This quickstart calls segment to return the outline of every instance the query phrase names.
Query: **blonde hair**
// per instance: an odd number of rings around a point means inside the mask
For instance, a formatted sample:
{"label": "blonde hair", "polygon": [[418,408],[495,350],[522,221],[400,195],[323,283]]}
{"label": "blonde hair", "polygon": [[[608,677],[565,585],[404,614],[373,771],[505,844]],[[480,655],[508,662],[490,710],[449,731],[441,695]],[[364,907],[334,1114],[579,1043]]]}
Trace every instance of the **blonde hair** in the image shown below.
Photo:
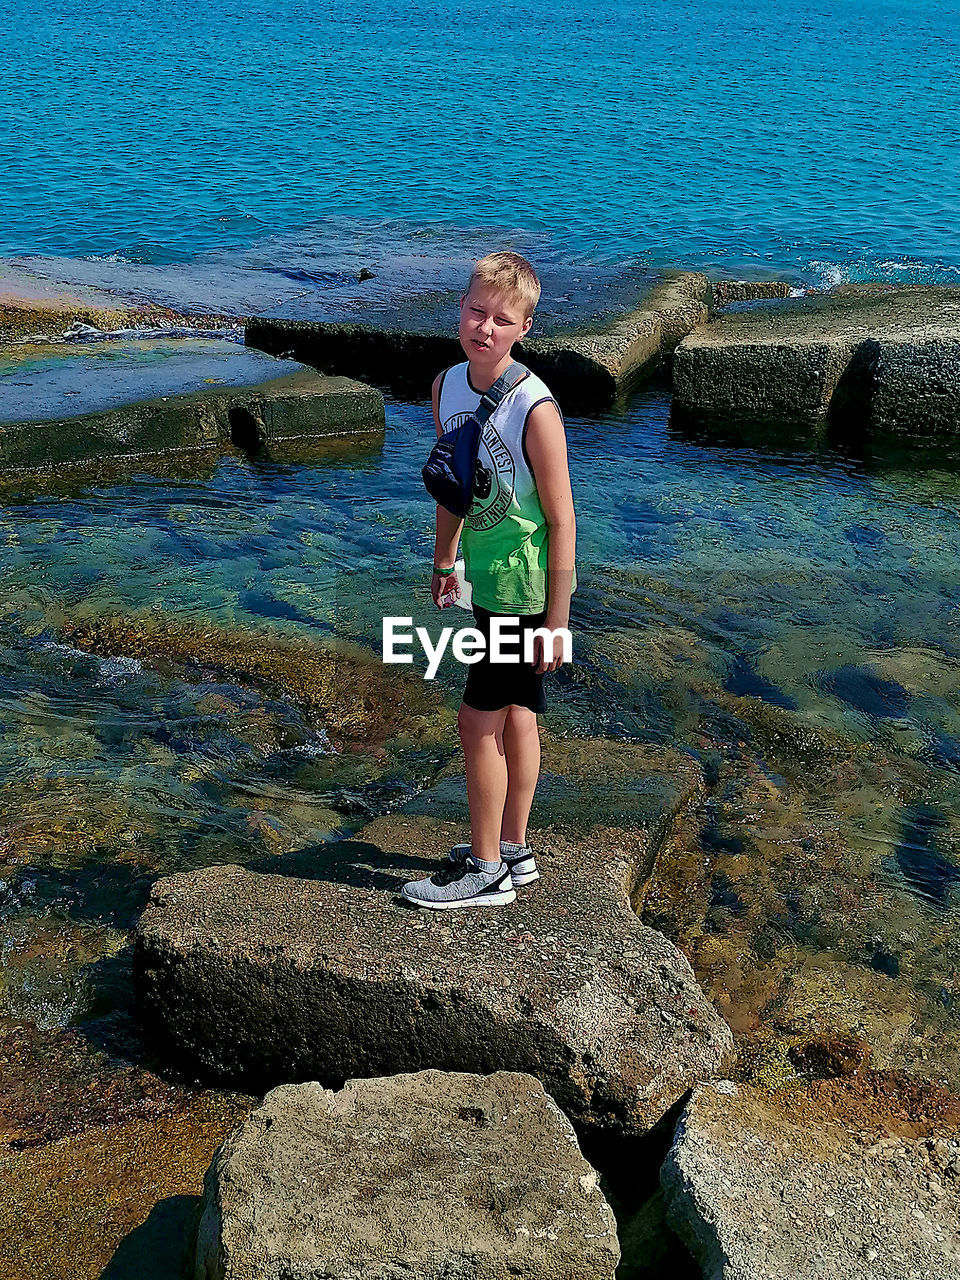
{"label": "blonde hair", "polygon": [[533,266],[522,255],[509,251],[501,251],[486,255],[474,265],[467,292],[476,284],[490,287],[506,295],[522,309],[525,319],[533,314],[541,294],[541,286]]}

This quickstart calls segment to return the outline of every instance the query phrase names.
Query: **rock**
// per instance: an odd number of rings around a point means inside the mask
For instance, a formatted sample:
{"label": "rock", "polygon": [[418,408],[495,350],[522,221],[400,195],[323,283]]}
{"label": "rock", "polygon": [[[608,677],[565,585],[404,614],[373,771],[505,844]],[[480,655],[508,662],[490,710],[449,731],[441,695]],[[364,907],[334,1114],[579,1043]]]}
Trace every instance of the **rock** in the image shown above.
{"label": "rock", "polygon": [[883,334],[871,343],[864,343],[858,354],[867,371],[869,384],[863,407],[867,426],[874,430],[910,434],[954,433],[960,430],[960,322],[959,318],[955,326],[939,328],[924,326],[911,332]]}
{"label": "rock", "polygon": [[792,1047],[788,1051],[788,1057],[797,1070],[821,1078],[841,1077],[853,1074],[862,1068],[869,1060],[869,1046],[849,1035],[822,1036]]}
{"label": "rock", "polygon": [[216,329],[231,321],[222,315],[198,314],[185,315],[164,305],[121,296],[116,291],[50,279],[48,261],[43,259],[41,273],[8,261],[0,261],[0,343],[59,340],[69,331],[100,333],[126,328],[159,328]]}
{"label": "rock", "polygon": [[[629,895],[669,831],[673,816],[699,791],[699,773],[689,757],[621,743],[613,770],[642,771],[629,800],[647,814],[632,832],[598,827],[582,835],[553,834],[538,850],[543,879],[509,906],[494,911],[420,912],[397,896],[403,882],[434,870],[446,849],[462,838],[462,826],[429,816],[429,796],[421,796],[401,813],[376,819],[349,841],[284,859],[288,875],[255,874],[236,866],[215,866],[159,880],[137,927],[133,967],[143,1015],[165,1048],[218,1081],[243,1081],[253,1092],[290,1080],[318,1079],[325,1084],[432,1067],[482,1072],[503,1068],[535,1074],[578,1126],[626,1135],[645,1133],[693,1084],[715,1074],[731,1050],[730,1032],[698,988],[688,961],[664,936],[642,925],[629,907]],[[544,804],[551,804],[548,776]]]}
{"label": "rock", "polygon": [[624,395],[669,362],[677,343],[696,326],[704,323],[708,317],[711,296],[709,280],[699,273],[675,272],[653,287],[641,307],[594,333],[573,334],[516,346],[517,357],[542,376],[565,404],[603,406]]}
{"label": "rock", "polygon": [[372,746],[401,733],[406,743],[423,747],[432,735],[430,727],[439,714],[438,696],[426,682],[398,678],[366,651],[341,645],[336,651],[316,642],[237,627],[199,626],[153,609],[135,614],[88,615],[65,623],[60,634],[72,647],[104,657],[124,657],[186,682],[210,678],[258,690],[262,695],[292,703],[334,735],[339,750],[345,740]]}
{"label": "rock", "polygon": [[673,383],[675,409],[699,422],[746,425],[787,424],[814,426],[825,417],[834,389],[851,356],[851,344],[837,335],[797,336],[784,341],[775,330],[768,335],[764,330],[773,323],[767,314],[749,313],[723,317],[683,339],[674,354]]}
{"label": "rock", "polygon": [[124,1016],[48,1032],[4,1018],[0,1026],[0,1275],[72,1280],[128,1275],[139,1280],[167,1280],[192,1274],[199,1201],[204,1175],[218,1146],[259,1101],[237,1095],[207,1092],[165,1080],[151,1071],[138,1052],[139,1041],[133,1024]]}
{"label": "rock", "polygon": [[599,1188],[597,1175],[581,1154],[572,1127],[538,1082],[526,1075],[502,1071],[487,1076],[425,1071],[379,1079],[350,1080],[335,1094],[315,1082],[277,1087],[219,1148],[205,1180],[203,1208],[198,1233],[195,1280],[255,1280],[268,1276],[347,1280],[514,1280],[612,1279],[620,1254],[613,1215]]}
{"label": "rock", "polygon": [[728,315],[687,335],[676,350],[673,368],[675,403],[679,413],[698,422],[752,425],[778,424],[815,429],[830,416],[831,429],[840,434],[868,430],[907,434],[960,431],[960,289],[920,286],[897,288],[877,286],[847,286],[746,313]]}
{"label": "rock", "polygon": [[789,297],[794,287],[790,282],[781,280],[749,281],[720,280],[713,283],[713,293],[716,306],[721,307],[732,303],[764,299]]}
{"label": "rock", "polygon": [[[603,406],[623,395],[669,360],[674,347],[694,326],[706,322],[711,300],[711,286],[706,276],[690,272],[672,272],[651,286],[638,309],[588,330],[572,330],[516,345],[514,356],[545,379],[564,407]],[[464,359],[458,341],[444,333],[418,332],[366,324],[334,323],[255,317],[248,320],[244,334],[247,345],[276,355],[291,356],[326,372],[361,378],[405,394],[413,391],[422,397],[439,370]]]}
{"label": "rock", "polygon": [[945,1280],[960,1278],[960,1204],[955,1192],[945,1197],[936,1173],[930,1174],[932,1143],[927,1139],[900,1138],[891,1148],[884,1141],[871,1143],[839,1123],[799,1124],[758,1091],[723,1081],[699,1087],[686,1107],[661,1176],[667,1204],[667,1220],[699,1260],[705,1280]]}
{"label": "rock", "polygon": [[184,339],[150,342],[101,342],[88,349],[44,347],[42,355],[27,360],[27,374],[18,374],[25,354],[20,350],[0,356],[0,371],[13,373],[0,415],[0,468],[40,468],[98,458],[165,457],[182,452],[231,448],[262,449],[281,457],[307,443],[366,434],[379,440],[386,420],[381,392],[345,378],[326,378],[305,367],[278,362],[225,341]]}

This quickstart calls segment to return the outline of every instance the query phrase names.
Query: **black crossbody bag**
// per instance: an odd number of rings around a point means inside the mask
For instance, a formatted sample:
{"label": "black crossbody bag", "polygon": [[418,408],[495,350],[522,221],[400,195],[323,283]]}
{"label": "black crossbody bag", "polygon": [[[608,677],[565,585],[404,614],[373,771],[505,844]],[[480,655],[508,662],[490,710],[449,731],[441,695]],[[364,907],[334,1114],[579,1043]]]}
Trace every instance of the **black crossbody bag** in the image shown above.
{"label": "black crossbody bag", "polygon": [[425,486],[435,501],[458,518],[465,518],[475,497],[482,498],[489,494],[493,475],[481,465],[478,455],[483,426],[508,393],[528,376],[530,371],[515,360],[509,367],[481,397],[477,410],[458,426],[441,436],[434,446],[422,471]]}

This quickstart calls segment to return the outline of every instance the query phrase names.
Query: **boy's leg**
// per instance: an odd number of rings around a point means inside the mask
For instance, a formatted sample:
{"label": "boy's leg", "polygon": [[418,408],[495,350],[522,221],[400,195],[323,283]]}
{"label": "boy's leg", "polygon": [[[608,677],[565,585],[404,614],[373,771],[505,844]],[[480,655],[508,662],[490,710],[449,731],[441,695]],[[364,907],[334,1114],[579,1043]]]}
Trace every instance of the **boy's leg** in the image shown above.
{"label": "boy's leg", "polygon": [[536,713],[527,707],[512,705],[508,708],[502,735],[508,782],[500,838],[508,842],[525,845],[527,824],[540,771],[541,755],[539,732]]}
{"label": "boy's leg", "polygon": [[500,862],[500,834],[507,789],[507,768],[502,735],[509,708],[488,712],[480,711],[461,703],[458,719],[458,727],[464,752],[467,792],[471,824],[471,844],[473,857],[489,862]]}

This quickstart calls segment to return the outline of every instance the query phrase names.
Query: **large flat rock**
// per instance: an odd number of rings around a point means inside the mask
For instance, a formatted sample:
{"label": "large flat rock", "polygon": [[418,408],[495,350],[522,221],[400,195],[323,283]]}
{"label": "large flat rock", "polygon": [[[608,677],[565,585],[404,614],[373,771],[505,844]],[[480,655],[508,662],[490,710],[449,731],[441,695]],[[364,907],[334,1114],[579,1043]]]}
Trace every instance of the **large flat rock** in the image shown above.
{"label": "large flat rock", "polygon": [[[593,407],[609,404],[665,365],[680,338],[707,319],[713,299],[708,277],[694,272],[669,272],[649,284],[639,306],[620,316],[608,317],[600,325],[568,327],[555,323],[549,336],[515,345],[514,356],[545,379],[564,406]],[[455,336],[458,318],[456,295],[448,296],[442,326],[412,328],[396,323],[339,323],[255,316],[246,323],[245,340],[249,346],[300,360],[326,373],[339,373],[423,398],[439,370],[464,359]]]}
{"label": "large flat rock", "polygon": [[856,1130],[845,1116],[826,1124],[796,1121],[757,1090],[720,1081],[697,1089],[685,1110],[662,1174],[668,1221],[701,1263],[705,1280],[917,1280],[956,1280],[960,1275],[960,1130],[954,1129],[949,1137],[917,1136],[915,1123],[895,1138]]}
{"label": "large flat rock", "polygon": [[838,433],[865,430],[907,434],[956,433],[960,428],[960,288],[922,286],[898,288],[876,285],[844,286],[825,294],[784,301],[724,316],[688,334],[676,349],[673,365],[674,402],[681,413],[701,423],[756,425],[777,424],[815,429],[829,419]]}
{"label": "large flat rock", "polygon": [[32,468],[104,458],[148,457],[235,445],[279,450],[309,440],[365,434],[378,437],[384,429],[384,401],[379,391],[345,378],[325,378],[309,368],[250,351],[226,341],[203,339],[104,342],[56,347],[18,346],[0,354],[0,467]]}
{"label": "large flat rock", "polygon": [[217,1151],[206,1178],[196,1257],[195,1280],[262,1280],[266,1277],[296,1276],[301,1280],[380,1280],[401,1276],[408,1280],[612,1280],[619,1256],[614,1218],[568,1121],[533,1077],[503,1071],[487,1076],[426,1071],[383,1079],[351,1080],[336,1094],[314,1082],[276,1087]]}
{"label": "large flat rock", "polygon": [[[441,791],[433,805],[422,795],[404,812],[374,820],[351,840],[285,858],[284,874],[260,874],[235,866],[215,866],[158,881],[136,930],[134,966],[142,1016],[170,1052],[211,1078],[260,1090],[282,1082],[312,1079],[334,1085],[346,1079],[436,1068],[486,1073],[501,1068],[533,1073],[577,1125],[628,1135],[646,1133],[691,1086],[717,1073],[732,1047],[730,1031],[701,993],[687,960],[664,936],[642,925],[629,906],[630,893],[649,869],[676,813],[700,793],[700,770],[688,756],[623,743],[607,766],[607,788],[620,784],[632,816],[629,828],[602,825],[603,800],[586,793],[577,819],[597,818],[579,831],[551,829],[537,845],[543,878],[506,908],[441,913],[421,912],[398,897],[403,882],[435,869],[464,828],[430,813],[450,811]],[[546,776],[544,804],[568,810],[577,793]]]}
{"label": "large flat rock", "polygon": [[114,313],[130,311],[132,303],[121,301],[104,289],[78,284],[66,284],[52,279],[47,275],[31,271],[7,261],[0,261],[0,308],[11,308],[26,312],[68,314],[80,309],[90,309]]}
{"label": "large flat rock", "polygon": [[[220,328],[231,322],[224,316],[206,314],[184,315],[161,302],[146,298],[138,291],[125,295],[75,279],[67,283],[39,266],[35,269],[6,260],[0,260],[0,343],[63,338],[65,334],[81,325],[104,331],[174,329],[201,331]],[[79,259],[77,266],[90,268],[93,264]]]}

